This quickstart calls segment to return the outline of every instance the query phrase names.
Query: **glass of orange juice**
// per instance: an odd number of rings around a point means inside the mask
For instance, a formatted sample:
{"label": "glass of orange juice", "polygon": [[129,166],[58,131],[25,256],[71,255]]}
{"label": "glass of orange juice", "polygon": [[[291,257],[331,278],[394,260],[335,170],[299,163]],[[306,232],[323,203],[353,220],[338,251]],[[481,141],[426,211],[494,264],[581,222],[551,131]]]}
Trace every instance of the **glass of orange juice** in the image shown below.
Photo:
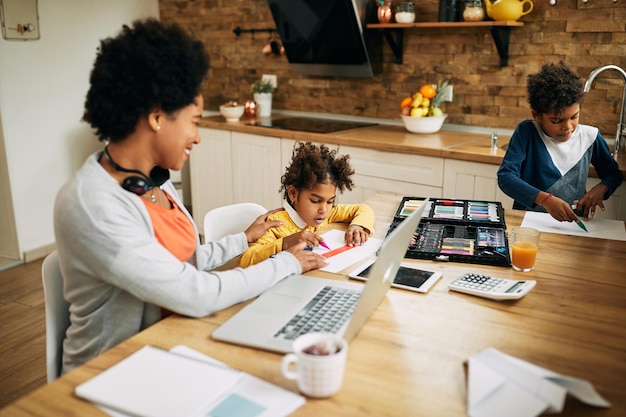
{"label": "glass of orange juice", "polygon": [[512,264],[513,267],[516,271],[529,272],[534,268],[538,247],[540,232],[533,228],[516,228],[511,232],[510,237]]}

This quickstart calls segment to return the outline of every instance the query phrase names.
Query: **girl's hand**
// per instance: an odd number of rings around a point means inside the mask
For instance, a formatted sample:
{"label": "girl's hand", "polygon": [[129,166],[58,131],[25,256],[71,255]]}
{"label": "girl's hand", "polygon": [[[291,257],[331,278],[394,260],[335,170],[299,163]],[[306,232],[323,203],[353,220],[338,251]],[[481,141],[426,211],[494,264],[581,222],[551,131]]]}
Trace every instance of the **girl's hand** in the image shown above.
{"label": "girl's hand", "polygon": [[360,246],[364,244],[369,238],[369,234],[362,226],[354,225],[350,225],[348,229],[346,230],[345,235],[345,241],[348,246]]}
{"label": "girl's hand", "polygon": [[304,247],[317,247],[323,239],[318,235],[311,231],[307,230],[302,231],[283,238],[283,244],[282,249],[287,250],[304,242]]}
{"label": "girl's hand", "polygon": [[284,222],[276,220],[267,220],[270,216],[276,213],[284,210],[284,208],[277,208],[266,213],[256,218],[254,222],[245,230],[245,232],[247,239],[249,245],[255,242],[269,230],[270,228],[282,226]]}

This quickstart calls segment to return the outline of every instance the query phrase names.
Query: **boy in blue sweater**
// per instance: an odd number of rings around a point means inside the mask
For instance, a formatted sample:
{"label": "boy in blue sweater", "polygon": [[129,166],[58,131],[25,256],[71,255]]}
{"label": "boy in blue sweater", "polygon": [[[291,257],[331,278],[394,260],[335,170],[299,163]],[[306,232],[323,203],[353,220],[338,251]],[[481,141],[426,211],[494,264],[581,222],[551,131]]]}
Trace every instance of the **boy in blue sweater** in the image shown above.
{"label": "boy in blue sweater", "polygon": [[[597,205],[604,211],[603,200],[607,199],[622,182],[623,176],[604,139],[597,128],[579,123],[580,108],[584,98],[583,83],[580,77],[562,62],[558,64],[545,64],[539,72],[528,76],[527,92],[533,118],[519,123],[511,138],[507,151],[498,171],[498,184],[502,191],[515,200],[512,208],[547,212],[558,221],[577,221],[577,213],[586,220],[595,214]],[[586,185],[590,163],[602,181],[587,192]],[[571,208],[574,204],[576,212]]]}

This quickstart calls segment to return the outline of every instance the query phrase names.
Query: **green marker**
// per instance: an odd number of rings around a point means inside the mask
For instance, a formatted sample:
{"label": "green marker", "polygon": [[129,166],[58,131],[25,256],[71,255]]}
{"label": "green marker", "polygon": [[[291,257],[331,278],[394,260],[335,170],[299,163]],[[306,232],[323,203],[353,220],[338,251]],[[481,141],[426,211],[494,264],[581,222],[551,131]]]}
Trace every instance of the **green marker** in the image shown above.
{"label": "green marker", "polygon": [[[577,218],[576,222],[579,227],[586,232],[588,232],[588,231],[584,224],[580,218]],[[571,207],[574,210],[576,210],[577,206],[574,204],[572,204]]]}

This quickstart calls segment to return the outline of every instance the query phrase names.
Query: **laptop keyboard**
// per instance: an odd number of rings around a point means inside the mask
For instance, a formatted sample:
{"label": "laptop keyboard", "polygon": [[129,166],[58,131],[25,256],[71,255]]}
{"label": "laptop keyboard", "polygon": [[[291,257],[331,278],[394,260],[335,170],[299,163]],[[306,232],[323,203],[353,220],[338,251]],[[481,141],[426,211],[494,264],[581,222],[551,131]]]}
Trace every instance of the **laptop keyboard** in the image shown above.
{"label": "laptop keyboard", "polygon": [[323,332],[336,333],[341,327],[351,316],[354,310],[362,292],[348,289],[325,286],[310,302],[287,323],[283,328],[278,331],[274,337],[283,339],[292,340],[303,334],[313,332]]}

